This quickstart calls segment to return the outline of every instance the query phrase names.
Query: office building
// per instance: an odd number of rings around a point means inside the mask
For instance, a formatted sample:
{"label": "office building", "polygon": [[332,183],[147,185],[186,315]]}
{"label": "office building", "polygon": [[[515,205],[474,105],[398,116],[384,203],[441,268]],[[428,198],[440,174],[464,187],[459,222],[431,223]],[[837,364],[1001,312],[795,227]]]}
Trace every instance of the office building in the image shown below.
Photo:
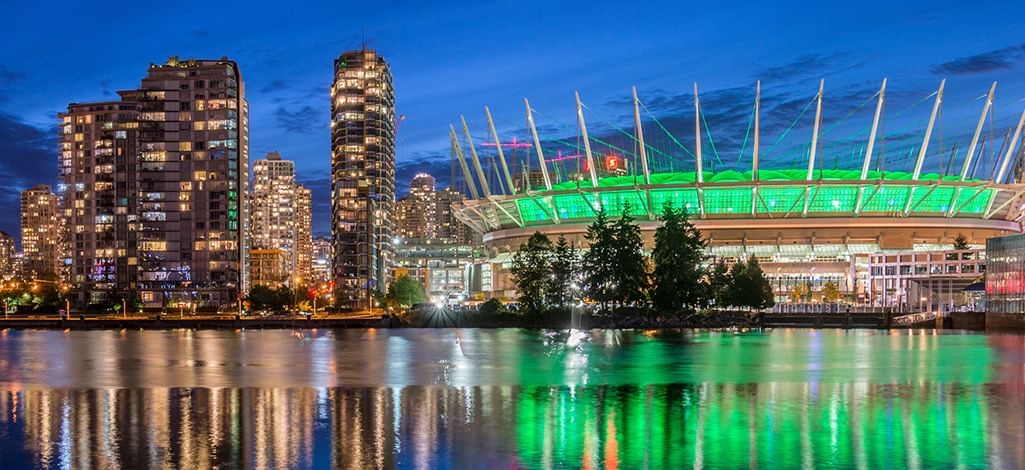
{"label": "office building", "polygon": [[351,308],[365,308],[373,306],[373,292],[386,289],[393,256],[392,240],[394,235],[395,169],[394,97],[391,73],[387,62],[373,50],[362,49],[343,53],[335,60],[331,99],[332,156],[331,160],[332,182],[332,231],[334,247],[333,276],[339,291],[338,303]]}

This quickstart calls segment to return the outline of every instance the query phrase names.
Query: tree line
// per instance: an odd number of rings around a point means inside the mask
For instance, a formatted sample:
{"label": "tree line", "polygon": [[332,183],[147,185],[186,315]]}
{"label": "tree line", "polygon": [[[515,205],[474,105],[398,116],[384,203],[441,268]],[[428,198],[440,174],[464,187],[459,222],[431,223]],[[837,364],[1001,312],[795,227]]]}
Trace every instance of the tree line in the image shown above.
{"label": "tree line", "polygon": [[774,304],[773,291],[755,256],[729,265],[723,260],[708,264],[704,251],[708,243],[690,220],[688,213],[666,203],[659,217],[662,224],[654,233],[655,244],[649,257],[644,252],[641,231],[626,204],[619,219],[612,220],[604,210],[599,210],[585,235],[588,245],[586,250],[580,250],[561,235],[554,244],[544,233],[536,232],[523,242],[513,257],[511,272],[518,291],[521,308],[530,313],[563,308],[585,299],[595,303],[600,311],[615,311],[627,308],[649,310],[661,313],[681,314],[709,308],[767,308]]}

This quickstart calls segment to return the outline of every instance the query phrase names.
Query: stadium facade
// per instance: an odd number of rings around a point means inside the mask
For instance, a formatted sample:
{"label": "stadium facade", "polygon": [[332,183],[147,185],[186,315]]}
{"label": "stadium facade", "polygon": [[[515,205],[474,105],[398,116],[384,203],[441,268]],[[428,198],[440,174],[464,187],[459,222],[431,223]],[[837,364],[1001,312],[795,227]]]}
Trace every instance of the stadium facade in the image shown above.
{"label": "stadium facade", "polygon": [[[652,169],[652,153],[658,150],[646,142],[641,117],[643,104],[633,92],[633,150],[602,154],[588,133],[583,106],[578,95],[576,112],[580,162],[576,172],[558,171],[548,143],[538,133],[534,111],[525,99],[527,126],[532,141],[525,146],[534,170],[523,169],[523,184],[517,184],[506,158],[509,147],[500,140],[490,112],[486,109],[492,166],[500,177],[487,177],[476,145],[464,121],[462,139],[452,127],[453,156],[458,162],[470,196],[457,211],[458,219],[482,234],[489,260],[478,267],[481,282],[477,298],[513,298],[516,291],[508,271],[512,255],[524,240],[538,230],[552,237],[564,236],[584,248],[586,228],[600,209],[617,216],[627,207],[642,228],[647,249],[651,248],[660,210],[667,203],[687,210],[708,240],[708,256],[730,260],[751,256],[759,257],[781,300],[795,284],[835,282],[850,299],[865,303],[877,302],[865,287],[869,254],[949,249],[959,233],[967,236],[972,245],[982,246],[988,238],[1022,231],[1024,186],[1018,171],[1024,113],[1008,131],[1003,146],[989,152],[992,170],[982,167],[983,128],[991,114],[995,84],[986,96],[981,114],[957,165],[944,174],[923,172],[933,136],[944,93],[943,84],[931,97],[932,107],[927,127],[912,148],[913,167],[901,172],[879,169],[880,123],[886,99],[886,80],[871,101],[875,108],[867,140],[860,142],[860,162],[853,158],[854,169],[827,169],[816,157],[821,146],[823,85],[809,105],[814,105],[815,120],[804,163],[796,168],[759,168],[761,86],[757,86],[752,122],[751,160],[748,169],[709,171],[701,145],[709,139],[696,85],[694,89],[694,140],[688,151],[693,157],[687,170]],[[990,178],[974,178],[975,173],[992,173]]]}

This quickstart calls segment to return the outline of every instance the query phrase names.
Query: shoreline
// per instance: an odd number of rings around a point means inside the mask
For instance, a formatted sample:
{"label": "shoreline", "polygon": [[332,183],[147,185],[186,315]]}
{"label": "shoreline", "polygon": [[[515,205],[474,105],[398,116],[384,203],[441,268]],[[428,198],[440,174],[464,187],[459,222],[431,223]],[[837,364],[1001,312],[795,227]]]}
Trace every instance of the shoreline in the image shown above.
{"label": "shoreline", "polygon": [[462,328],[496,329],[501,328],[546,329],[644,329],[648,330],[709,329],[713,330],[779,328],[822,329],[934,329],[938,326],[943,329],[990,332],[1009,331],[1003,328],[986,328],[980,325],[945,324],[892,325],[866,317],[857,322],[836,317],[832,322],[829,316],[792,316],[731,314],[727,315],[694,315],[683,317],[585,316],[572,323],[568,318],[550,317],[526,317],[508,314],[491,316],[476,316],[415,319],[384,315],[342,315],[335,314],[313,317],[280,315],[260,317],[225,315],[177,316],[172,315],[116,317],[112,316],[77,316],[67,319],[45,316],[35,316],[0,318],[0,329],[112,330],[127,329],[211,329],[215,330],[262,329],[406,328],[415,329]]}

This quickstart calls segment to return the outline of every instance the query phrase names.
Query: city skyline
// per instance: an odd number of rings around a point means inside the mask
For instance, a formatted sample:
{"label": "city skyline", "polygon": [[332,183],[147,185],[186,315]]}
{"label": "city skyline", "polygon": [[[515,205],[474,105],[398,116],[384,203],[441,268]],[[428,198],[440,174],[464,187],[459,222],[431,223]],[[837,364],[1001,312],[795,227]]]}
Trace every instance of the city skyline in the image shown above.
{"label": "city skyline", "polygon": [[[549,7],[497,4],[465,9],[442,5],[426,28],[411,28],[424,12],[410,7],[384,13],[358,7],[345,13],[351,24],[341,28],[323,18],[301,28],[277,23],[298,13],[269,8],[247,15],[261,35],[201,22],[174,40],[157,40],[162,30],[156,27],[139,41],[116,42],[116,61],[94,61],[76,47],[50,49],[44,60],[76,68],[75,76],[63,75],[26,47],[0,55],[0,135],[12,143],[0,152],[0,183],[23,190],[40,183],[55,184],[57,149],[52,117],[68,103],[108,99],[118,90],[131,89],[140,68],[176,54],[183,58],[231,56],[247,74],[253,111],[253,151],[258,155],[277,149],[297,160],[298,180],[313,189],[315,234],[328,232],[329,138],[327,101],[332,57],[364,42],[390,59],[396,79],[396,113],[405,116],[398,133],[396,178],[401,186],[423,168],[436,176],[441,189],[450,182],[446,127],[460,114],[466,114],[475,133],[483,137],[482,106],[490,103],[503,138],[522,138],[522,98],[529,95],[535,108],[550,115],[547,126],[573,122],[566,109],[577,86],[589,106],[610,115],[617,124],[620,116],[609,103],[624,101],[634,83],[645,98],[663,104],[655,113],[665,119],[687,107],[682,100],[693,80],[702,84],[710,110],[750,101],[746,93],[733,93],[761,77],[768,97],[783,98],[813,94],[817,78],[826,78],[827,98],[858,102],[870,97],[857,92],[878,86],[878,79],[889,76],[895,99],[902,93],[923,97],[943,77],[949,78],[946,112],[952,117],[977,113],[977,96],[994,80],[999,81],[995,110],[998,122],[1012,119],[1011,105],[1023,97],[1024,86],[1011,78],[1021,73],[1025,54],[1019,35],[1023,19],[1001,17],[1010,3],[993,3],[984,8],[949,5],[886,7],[884,21],[876,21],[881,5],[835,7],[823,12],[800,12],[798,5],[780,4],[772,12],[707,6],[684,11],[657,4],[626,9],[601,4],[582,12],[569,6]],[[610,9],[622,14],[623,27],[591,29],[578,48],[567,25],[607,17]],[[29,21],[12,25],[4,34],[36,38],[44,48],[49,40],[40,35],[45,29]],[[711,34],[701,25],[728,17],[736,24],[729,38]],[[963,32],[959,25],[992,21],[1000,18],[984,36]],[[32,5],[15,5],[13,17],[39,18]],[[16,233],[16,217],[0,217],[0,229]],[[579,70],[590,69],[587,79],[580,79]],[[686,30],[686,35],[665,34],[671,30]]]}

